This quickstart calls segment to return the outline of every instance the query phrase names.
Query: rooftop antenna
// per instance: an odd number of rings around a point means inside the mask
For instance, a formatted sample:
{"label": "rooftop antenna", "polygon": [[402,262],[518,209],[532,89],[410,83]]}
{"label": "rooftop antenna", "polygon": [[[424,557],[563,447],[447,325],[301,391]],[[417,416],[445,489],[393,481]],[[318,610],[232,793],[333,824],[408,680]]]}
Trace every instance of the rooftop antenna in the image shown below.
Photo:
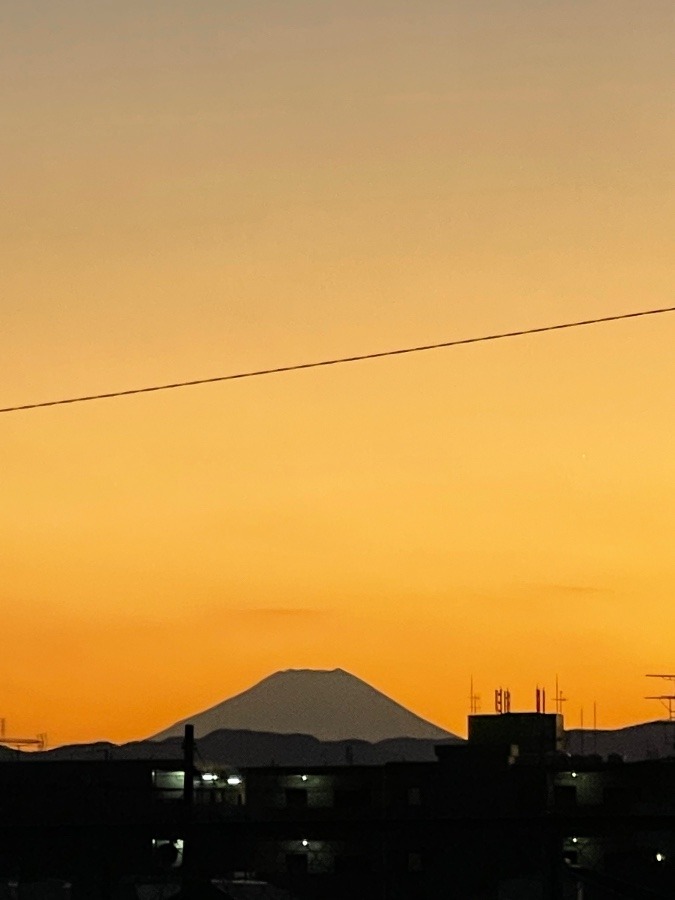
{"label": "rooftop antenna", "polygon": [[470,693],[469,697],[470,705],[470,714],[475,715],[480,709],[480,695],[475,693],[474,688],[473,676],[471,676],[470,681]]}
{"label": "rooftop antenna", "polygon": [[[659,700],[668,713],[668,721],[675,722],[675,694],[671,693],[670,695],[665,694],[648,696],[644,699]],[[675,683],[675,674],[647,674],[646,677],[653,678],[658,678],[666,681]]]}
{"label": "rooftop antenna", "polygon": [[6,718],[0,718],[0,745],[6,746],[18,750],[24,748],[36,750],[44,750],[47,746],[47,733],[41,733],[34,737],[15,737],[7,736],[6,731]]}
{"label": "rooftop antenna", "polygon": [[511,713],[511,694],[509,689],[504,689],[500,688],[495,690],[495,711],[499,714]]}
{"label": "rooftop antenna", "polygon": [[546,692],[545,688],[540,688],[537,684],[535,697],[536,699],[536,713],[546,714]]}
{"label": "rooftop antenna", "polygon": [[556,680],[555,685],[556,687],[554,700],[555,702],[555,709],[557,714],[562,714],[563,710],[563,703],[567,701],[568,698],[564,697],[561,690],[559,686],[559,682],[558,675],[556,675]]}

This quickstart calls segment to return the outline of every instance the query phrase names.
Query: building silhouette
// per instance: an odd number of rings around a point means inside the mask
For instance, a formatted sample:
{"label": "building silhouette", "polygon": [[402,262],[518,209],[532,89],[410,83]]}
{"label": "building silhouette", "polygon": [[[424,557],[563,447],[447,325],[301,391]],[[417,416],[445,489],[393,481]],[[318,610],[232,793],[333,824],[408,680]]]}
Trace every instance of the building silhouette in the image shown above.
{"label": "building silhouette", "polygon": [[630,763],[594,756],[572,757],[565,753],[562,715],[508,712],[498,716],[471,715],[467,743],[438,746],[436,762],[299,768],[275,767],[206,770],[190,766],[190,756],[172,761],[135,760],[51,761],[32,754],[0,765],[0,897],[4,900],[55,900],[62,897],[168,900],[169,896],[232,897],[283,896],[309,900],[333,900],[376,897],[394,900],[433,900],[451,897],[504,900],[669,897],[675,893],[675,758]]}

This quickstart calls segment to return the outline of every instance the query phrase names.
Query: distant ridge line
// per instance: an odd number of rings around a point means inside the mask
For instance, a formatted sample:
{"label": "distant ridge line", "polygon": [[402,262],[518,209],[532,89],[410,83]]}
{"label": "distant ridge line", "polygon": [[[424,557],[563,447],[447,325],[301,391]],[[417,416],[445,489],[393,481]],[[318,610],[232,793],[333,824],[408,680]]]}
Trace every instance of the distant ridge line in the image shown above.
{"label": "distant ridge line", "polygon": [[[337,741],[323,741],[307,735],[227,730],[220,730],[197,739],[201,764],[242,767],[253,766],[303,766],[348,765],[348,758],[356,765],[378,765],[395,761],[430,762],[436,759],[435,747],[443,744],[466,743],[461,737],[449,737],[441,740],[409,738],[389,739],[375,743],[356,739]],[[573,755],[598,755],[605,759],[616,754],[628,762],[671,757],[675,765],[672,724],[666,720],[656,720],[612,729],[582,729],[566,730],[567,751]],[[33,753],[0,749],[0,761],[7,763],[19,760],[21,764],[53,760],[86,760],[181,759],[181,737],[176,736],[162,741],[134,741],[119,745],[101,741],[88,744],[73,744]]]}

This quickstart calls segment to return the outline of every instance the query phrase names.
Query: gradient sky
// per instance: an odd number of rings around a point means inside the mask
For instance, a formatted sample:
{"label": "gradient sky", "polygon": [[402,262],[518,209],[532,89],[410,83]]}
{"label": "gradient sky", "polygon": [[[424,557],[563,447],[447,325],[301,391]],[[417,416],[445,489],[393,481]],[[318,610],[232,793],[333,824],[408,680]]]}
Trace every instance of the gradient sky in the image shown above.
{"label": "gradient sky", "polygon": [[[672,0],[339,0],[4,0],[0,33],[2,201],[0,205],[0,406],[245,370],[673,304],[675,9]],[[675,442],[673,409],[675,314],[655,318],[304,373],[0,416],[0,542],[2,633],[0,711],[12,733],[47,731],[51,742],[142,737],[235,693],[280,667],[346,668],[439,725],[464,734],[470,674],[488,711],[495,686],[511,687],[514,708],[532,708],[536,682],[552,687],[559,672],[571,726],[598,701],[599,724],[607,727],[659,716],[645,672],[675,671]]]}

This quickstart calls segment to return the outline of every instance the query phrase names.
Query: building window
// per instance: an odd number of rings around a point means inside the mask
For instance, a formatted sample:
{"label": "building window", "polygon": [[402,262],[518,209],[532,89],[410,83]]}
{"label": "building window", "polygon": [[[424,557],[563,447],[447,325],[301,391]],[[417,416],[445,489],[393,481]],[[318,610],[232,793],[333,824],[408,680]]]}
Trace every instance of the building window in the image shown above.
{"label": "building window", "polygon": [[182,800],[185,782],[185,773],[181,771],[176,771],[154,770],[152,773],[153,785],[155,789],[156,796],[162,800]]}

